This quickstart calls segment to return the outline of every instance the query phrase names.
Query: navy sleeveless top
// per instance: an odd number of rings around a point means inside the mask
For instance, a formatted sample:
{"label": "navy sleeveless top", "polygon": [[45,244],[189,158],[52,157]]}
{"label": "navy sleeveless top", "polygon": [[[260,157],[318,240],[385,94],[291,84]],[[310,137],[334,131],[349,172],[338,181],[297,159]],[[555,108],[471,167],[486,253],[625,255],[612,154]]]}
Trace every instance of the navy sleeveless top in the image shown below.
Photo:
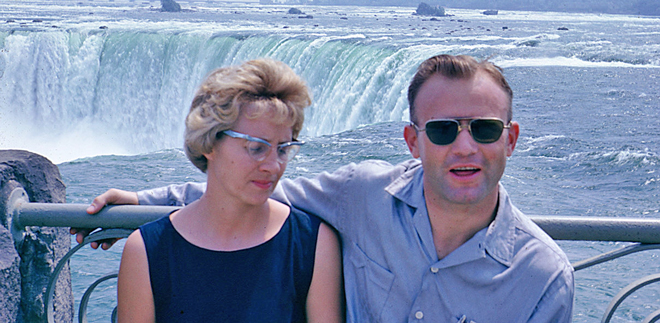
{"label": "navy sleeveless top", "polygon": [[251,248],[234,251],[214,251],[198,247],[189,243],[175,230],[168,216],[144,225],[139,228],[146,247],[157,322],[306,322],[306,300],[312,277],[320,219],[292,208],[290,214],[280,230],[274,237],[260,245]]}

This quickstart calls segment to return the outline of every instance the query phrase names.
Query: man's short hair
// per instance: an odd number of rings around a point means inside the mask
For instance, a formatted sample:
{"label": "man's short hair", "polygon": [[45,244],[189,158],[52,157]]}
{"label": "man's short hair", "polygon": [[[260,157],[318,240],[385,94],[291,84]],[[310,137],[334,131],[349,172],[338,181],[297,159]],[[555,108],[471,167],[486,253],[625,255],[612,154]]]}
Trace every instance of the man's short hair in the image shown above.
{"label": "man's short hair", "polygon": [[197,91],[191,105],[185,124],[184,146],[186,154],[193,164],[203,172],[207,170],[207,158],[203,155],[211,152],[216,141],[218,133],[232,128],[239,117],[242,109],[250,104],[250,113],[247,118],[257,118],[266,114],[273,122],[292,127],[293,139],[296,139],[302,128],[304,117],[303,109],[311,104],[311,95],[304,81],[288,66],[281,62],[270,59],[255,59],[239,65],[216,69],[208,75]]}
{"label": "man's short hair", "polygon": [[512,119],[512,106],[513,92],[503,75],[501,68],[486,60],[479,62],[470,56],[464,55],[460,55],[456,56],[443,54],[432,57],[423,62],[418,68],[408,88],[408,99],[409,105],[410,121],[415,123],[419,120],[416,119],[414,103],[417,95],[423,84],[431,77],[436,74],[441,75],[450,79],[469,79],[475,76],[477,72],[482,71],[491,76],[496,83],[500,85],[507,95],[509,100],[506,123]]}

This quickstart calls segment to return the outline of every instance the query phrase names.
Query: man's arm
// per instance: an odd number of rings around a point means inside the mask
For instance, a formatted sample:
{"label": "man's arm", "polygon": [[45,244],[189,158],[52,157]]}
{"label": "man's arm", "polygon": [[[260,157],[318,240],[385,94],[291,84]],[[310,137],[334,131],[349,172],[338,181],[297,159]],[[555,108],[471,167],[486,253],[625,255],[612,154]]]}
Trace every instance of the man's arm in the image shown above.
{"label": "man's arm", "polygon": [[570,268],[566,268],[554,279],[537,305],[535,310],[528,322],[529,323],[563,323],[572,321],[572,312],[574,296],[574,273]]}
{"label": "man's arm", "polygon": [[140,205],[156,205],[179,206],[184,206],[200,198],[206,189],[206,183],[189,182],[182,184],[175,184],[163,187],[141,191],[137,192],[137,198]]}
{"label": "man's arm", "polygon": [[[111,189],[96,197],[86,210],[88,214],[96,214],[107,205],[158,205],[181,206],[188,204],[200,198],[206,189],[206,183],[188,183],[177,185],[171,185],[154,189],[135,192],[126,191],[117,189]],[[76,235],[76,239],[78,243],[82,243],[83,239],[94,229],[87,229],[71,228],[70,233]],[[109,249],[118,239],[112,239],[107,241],[93,242],[89,245],[95,250],[100,246],[105,250]]]}
{"label": "man's arm", "polygon": [[[342,167],[332,173],[324,172],[310,179],[302,177],[294,179],[281,179],[272,196],[276,200],[295,207],[305,212],[316,215],[335,228],[341,231],[339,220],[346,215],[345,207],[352,204],[350,198],[359,192],[351,192],[350,185],[355,176],[356,170],[362,167],[353,163]],[[178,185],[173,185],[137,192],[138,200],[140,205],[166,205],[175,206],[186,205],[202,196],[206,183],[186,183]],[[368,167],[363,167],[364,171],[369,172]]]}
{"label": "man's arm", "polygon": [[[88,214],[94,214],[100,211],[105,206],[111,204],[125,204],[134,205],[138,204],[138,198],[137,193],[115,189],[109,189],[109,190],[95,198],[86,210]],[[76,235],[76,239],[78,243],[82,243],[84,239],[89,233],[96,229],[87,229],[71,228],[70,233]],[[111,239],[105,241],[93,242],[89,245],[94,249],[96,249],[100,246],[105,250],[109,249],[118,239]]]}
{"label": "man's arm", "polygon": [[[342,233],[351,228],[351,223],[356,209],[361,207],[354,202],[365,194],[366,189],[383,189],[380,184],[372,185],[366,184],[378,177],[383,183],[391,181],[387,174],[392,170],[392,165],[386,162],[373,160],[357,164],[352,163],[342,167],[332,173],[324,172],[311,179],[300,177],[293,180],[285,179],[280,181],[272,196],[276,200],[295,207],[305,212],[316,215]],[[96,213],[104,206],[110,204],[121,204],[160,205],[179,206],[188,204],[201,197],[206,187],[206,183],[187,183],[176,185],[172,185],[136,192],[130,192],[112,189],[96,198],[88,210],[90,214]],[[77,234],[80,242],[89,231],[72,229],[72,234]],[[117,240],[102,243],[103,250],[108,248]],[[98,247],[98,243],[92,247]]]}
{"label": "man's arm", "polygon": [[[328,220],[336,217],[338,208],[335,204],[341,191],[338,187],[339,183],[331,184],[338,175],[325,173],[312,180],[299,177],[296,181],[286,180],[281,181],[273,195],[273,198],[289,205],[293,205],[304,211],[317,215],[333,225],[332,221]],[[182,184],[175,184],[157,188],[135,192],[131,192],[117,189],[111,189],[96,197],[87,209],[87,213],[94,214],[100,211],[104,206],[109,205],[125,204],[181,206],[186,205],[200,198],[206,189],[206,183],[195,183],[189,182]],[[70,228],[70,234],[76,234],[76,240],[80,243],[93,229],[86,229]],[[89,245],[95,249],[100,246],[105,250],[109,249],[119,238],[106,241],[94,242]],[[334,199],[330,199],[333,195],[337,195]],[[331,190],[330,186],[336,188]]]}

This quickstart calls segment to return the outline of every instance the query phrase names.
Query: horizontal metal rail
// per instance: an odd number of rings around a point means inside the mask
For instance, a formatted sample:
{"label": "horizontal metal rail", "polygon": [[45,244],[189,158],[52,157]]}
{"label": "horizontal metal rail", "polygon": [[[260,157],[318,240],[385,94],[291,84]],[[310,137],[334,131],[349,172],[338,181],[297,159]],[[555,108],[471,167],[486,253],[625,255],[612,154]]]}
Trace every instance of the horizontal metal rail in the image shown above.
{"label": "horizontal metal rail", "polygon": [[555,240],[603,241],[640,242],[638,243],[655,244],[660,243],[660,219],[648,218],[623,218],[601,217],[573,216],[530,216],[530,218]]}
{"label": "horizontal metal rail", "polygon": [[21,205],[15,212],[13,220],[16,227],[36,226],[59,227],[90,228],[114,228],[135,229],[144,224],[158,219],[169,214],[177,209],[177,207],[161,206],[121,205],[104,207],[99,213],[93,215],[87,214],[86,210],[89,205],[83,204],[30,203]]}
{"label": "horizontal metal rail", "polygon": [[106,206],[99,212],[93,215],[88,214],[86,210],[89,205],[79,204],[39,203],[30,202],[27,194],[23,188],[17,188],[12,191],[7,202],[6,217],[15,241],[21,241],[25,227],[32,226],[55,227],[68,227],[84,229],[102,228],[107,229],[136,229],[141,225],[158,219],[175,211],[179,207],[165,206],[150,206],[124,205]]}
{"label": "horizontal metal rail", "polygon": [[[127,237],[131,231],[146,223],[156,220],[178,209],[172,206],[145,206],[127,205],[107,206],[94,216],[86,213],[87,204],[78,204],[30,203],[24,189],[16,189],[11,194],[7,204],[7,217],[15,240],[22,239],[24,229],[28,226],[63,227],[85,228],[89,229],[102,228],[103,230],[93,232],[79,245],[69,251],[56,268],[50,280],[45,303],[48,315],[48,322],[54,322],[53,309],[51,303],[57,278],[64,265],[75,252],[88,243]],[[580,270],[634,253],[646,250],[660,249],[660,219],[642,218],[580,217],[559,216],[529,216],[532,220],[555,240],[632,242],[632,244],[572,264],[575,270]],[[603,317],[602,322],[609,322],[618,306],[629,296],[639,289],[651,284],[660,282],[660,274],[645,277],[624,288],[611,302]],[[117,277],[114,272],[98,280],[86,291],[80,308],[79,322],[87,322],[86,315],[87,302],[91,293],[100,282]],[[643,322],[660,322],[660,310],[648,316]]]}
{"label": "horizontal metal rail", "polygon": [[[156,220],[173,212],[178,207],[166,206],[149,206],[125,205],[107,206],[95,215],[86,214],[87,204],[22,203],[14,207],[12,216],[15,227],[20,228],[28,226],[67,227],[84,228],[117,228],[134,229],[145,223]],[[557,216],[530,216],[530,218],[555,240],[637,242],[647,244],[660,244],[660,219],[632,218],[585,217]]]}

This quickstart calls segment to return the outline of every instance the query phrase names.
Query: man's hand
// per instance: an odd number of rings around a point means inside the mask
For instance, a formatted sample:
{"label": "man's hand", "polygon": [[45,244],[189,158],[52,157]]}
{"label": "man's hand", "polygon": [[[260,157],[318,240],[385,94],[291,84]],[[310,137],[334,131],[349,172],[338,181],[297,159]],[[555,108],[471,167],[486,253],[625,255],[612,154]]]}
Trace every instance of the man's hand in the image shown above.
{"label": "man's hand", "polygon": [[[91,215],[98,213],[105,205],[113,205],[124,204],[135,205],[139,204],[137,194],[136,192],[132,192],[115,189],[111,189],[96,197],[86,211]],[[70,228],[70,234],[76,234],[76,240],[78,243],[82,243],[84,238],[95,229],[88,229]],[[90,245],[93,249],[97,249],[100,244],[103,250],[108,250],[118,239],[105,240],[107,241],[92,242]]]}

